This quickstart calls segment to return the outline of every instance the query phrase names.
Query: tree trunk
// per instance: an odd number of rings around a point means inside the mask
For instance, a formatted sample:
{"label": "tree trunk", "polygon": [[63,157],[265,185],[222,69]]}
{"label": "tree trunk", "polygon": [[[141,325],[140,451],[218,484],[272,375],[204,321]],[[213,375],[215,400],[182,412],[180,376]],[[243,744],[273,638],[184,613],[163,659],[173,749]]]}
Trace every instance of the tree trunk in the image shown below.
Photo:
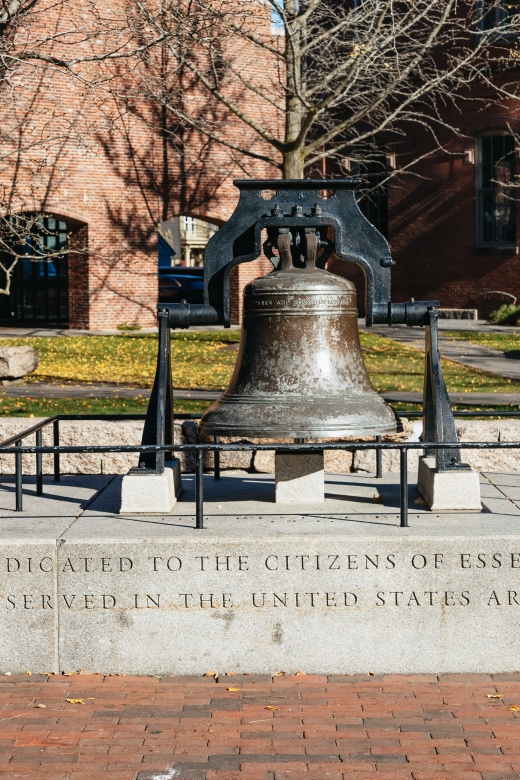
{"label": "tree trunk", "polygon": [[288,152],[284,152],[283,157],[282,175],[284,179],[302,179],[304,176],[304,157],[303,150],[301,148]]}

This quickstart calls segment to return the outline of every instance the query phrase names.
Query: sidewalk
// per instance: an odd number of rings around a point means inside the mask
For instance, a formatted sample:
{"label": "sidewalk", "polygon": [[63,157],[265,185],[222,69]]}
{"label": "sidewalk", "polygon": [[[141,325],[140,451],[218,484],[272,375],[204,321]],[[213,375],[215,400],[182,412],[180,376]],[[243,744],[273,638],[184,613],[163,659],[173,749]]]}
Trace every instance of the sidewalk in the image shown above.
{"label": "sidewalk", "polygon": [[86,675],[60,676],[0,676],[0,777],[29,780],[182,780],[433,780],[510,780],[520,777],[520,673],[492,675],[388,676],[303,676],[233,676],[181,678]]}
{"label": "sidewalk", "polygon": [[[439,349],[441,356],[452,361],[480,370],[510,378],[520,380],[520,351],[505,353],[499,350],[486,347],[482,345],[460,340],[444,335],[440,328],[439,339]],[[384,326],[375,326],[371,329],[373,333],[424,352],[424,328],[410,328],[406,326],[398,325],[391,328]],[[507,331],[511,335],[517,335],[519,329],[511,329]],[[496,329],[486,328],[484,332],[497,332]],[[477,328],[465,328],[465,330],[477,330]],[[499,332],[506,331],[502,327]]]}

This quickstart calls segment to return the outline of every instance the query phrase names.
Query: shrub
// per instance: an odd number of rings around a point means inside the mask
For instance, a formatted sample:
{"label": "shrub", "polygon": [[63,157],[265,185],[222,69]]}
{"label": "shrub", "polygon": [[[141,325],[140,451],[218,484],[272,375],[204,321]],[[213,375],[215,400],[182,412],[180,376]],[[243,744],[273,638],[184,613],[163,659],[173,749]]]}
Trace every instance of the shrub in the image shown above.
{"label": "shrub", "polygon": [[490,314],[490,321],[494,322],[495,324],[504,325],[516,326],[520,318],[520,305],[508,304],[504,304]]}

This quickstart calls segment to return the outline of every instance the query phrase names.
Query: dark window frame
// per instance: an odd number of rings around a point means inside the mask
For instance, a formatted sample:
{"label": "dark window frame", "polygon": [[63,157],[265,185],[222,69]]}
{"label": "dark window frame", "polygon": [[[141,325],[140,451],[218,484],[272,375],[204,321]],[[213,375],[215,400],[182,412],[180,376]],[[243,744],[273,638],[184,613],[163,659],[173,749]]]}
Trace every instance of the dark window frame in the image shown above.
{"label": "dark window frame", "polygon": [[[32,219],[36,216],[36,221],[32,235],[24,241],[23,248],[18,248],[18,253],[34,256],[40,254],[43,260],[18,259],[12,273],[10,294],[0,296],[0,322],[20,325],[37,326],[67,325],[69,321],[68,295],[69,291],[68,248],[68,231],[70,227],[60,216],[27,215]],[[57,250],[65,253],[50,260],[43,259],[48,251],[52,252]],[[1,252],[7,265],[11,265],[9,252]],[[40,231],[36,225],[41,225]]]}
{"label": "dark window frame", "polygon": [[[388,182],[383,181],[388,178],[388,170],[385,153],[382,153],[373,159],[365,163],[353,163],[350,173],[361,178],[369,191],[365,193],[361,192],[360,196],[356,198],[358,207],[368,221],[377,228],[382,235],[388,239]],[[364,189],[363,185],[360,189]]]}
{"label": "dark window frame", "polygon": [[[515,139],[509,132],[494,130],[480,134],[476,140],[476,246],[484,248],[516,247],[516,234]],[[501,178],[505,183],[503,187],[498,183]]]}
{"label": "dark window frame", "polygon": [[[509,45],[515,42],[518,38],[518,33],[506,29],[513,16],[518,15],[520,11],[520,0],[514,0],[513,2],[506,0],[501,0],[497,3],[492,0],[477,0],[476,7],[478,21],[477,22],[477,39],[486,38],[486,42],[491,46],[496,45]],[[489,11],[485,11],[485,6],[489,6]]]}

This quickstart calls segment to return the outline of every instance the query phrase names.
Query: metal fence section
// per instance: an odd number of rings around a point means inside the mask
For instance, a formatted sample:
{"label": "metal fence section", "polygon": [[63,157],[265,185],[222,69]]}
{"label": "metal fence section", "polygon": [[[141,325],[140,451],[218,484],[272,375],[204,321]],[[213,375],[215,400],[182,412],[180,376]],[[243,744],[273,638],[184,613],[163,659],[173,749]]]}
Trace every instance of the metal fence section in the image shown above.
{"label": "metal fence section", "polygon": [[[195,528],[204,529],[204,483],[203,464],[205,452],[214,452],[214,479],[220,480],[220,453],[231,451],[252,451],[297,452],[316,451],[317,443],[271,444],[258,444],[248,443],[222,444],[216,436],[214,443],[147,445],[90,445],[60,446],[60,422],[78,420],[84,421],[93,420],[113,421],[144,420],[146,415],[59,415],[49,418],[11,437],[0,443],[0,454],[14,454],[15,461],[16,511],[23,512],[23,479],[22,458],[23,454],[35,454],[36,495],[43,496],[43,477],[42,454],[54,454],[54,482],[61,479],[60,454],[107,453],[143,453],[163,457],[167,454],[178,452],[192,452],[195,456]],[[520,442],[409,442],[383,442],[378,435],[373,442],[360,441],[324,442],[318,445],[320,450],[376,450],[376,479],[382,478],[382,454],[384,450],[398,450],[400,454],[400,527],[407,527],[409,491],[408,480],[408,450],[507,449],[520,449]],[[454,412],[455,417],[520,417],[520,412],[479,411],[475,412]],[[53,446],[42,446],[42,431],[51,424],[53,428]],[[201,414],[175,414],[175,419],[199,419]],[[33,435],[35,436],[35,446],[23,446],[21,442]],[[402,413],[407,417],[422,417],[422,412]]]}

